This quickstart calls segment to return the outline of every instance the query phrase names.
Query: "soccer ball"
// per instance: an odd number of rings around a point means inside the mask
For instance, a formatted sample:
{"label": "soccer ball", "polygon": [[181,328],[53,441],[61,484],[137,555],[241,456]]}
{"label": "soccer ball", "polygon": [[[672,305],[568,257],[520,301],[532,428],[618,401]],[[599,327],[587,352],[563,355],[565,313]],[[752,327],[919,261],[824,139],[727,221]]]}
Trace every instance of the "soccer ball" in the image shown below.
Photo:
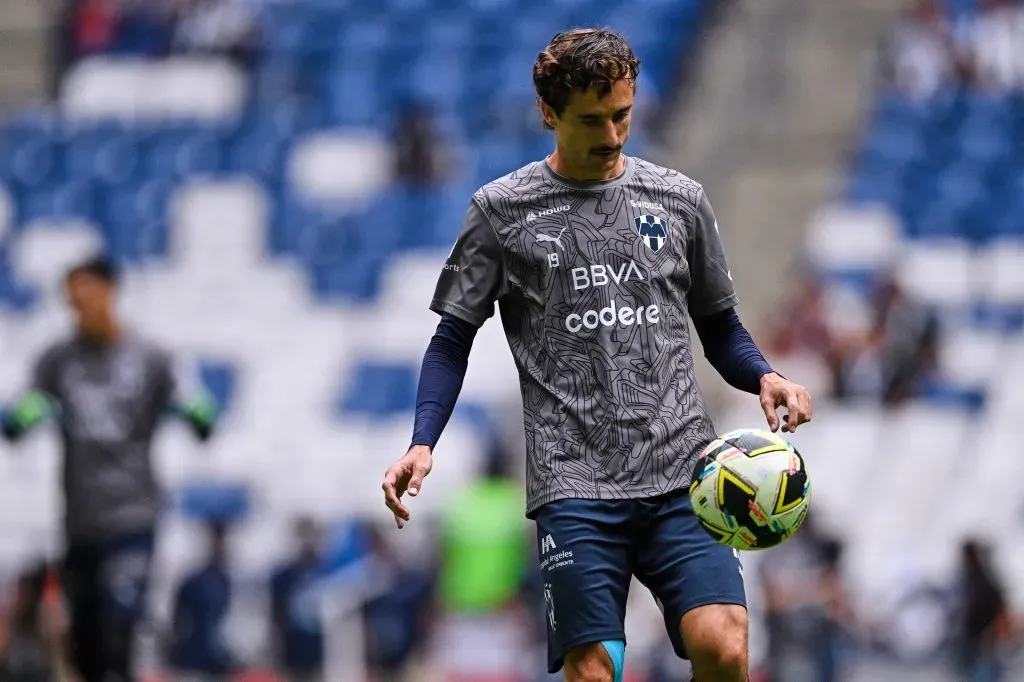
{"label": "soccer ball", "polygon": [[715,439],[701,452],[690,488],[690,496],[698,519],[703,528],[720,543],[739,550],[763,550],[777,545],[788,539],[800,528],[809,510],[811,486],[802,457],[788,441],[773,433],[760,430],[745,429],[728,432]]}

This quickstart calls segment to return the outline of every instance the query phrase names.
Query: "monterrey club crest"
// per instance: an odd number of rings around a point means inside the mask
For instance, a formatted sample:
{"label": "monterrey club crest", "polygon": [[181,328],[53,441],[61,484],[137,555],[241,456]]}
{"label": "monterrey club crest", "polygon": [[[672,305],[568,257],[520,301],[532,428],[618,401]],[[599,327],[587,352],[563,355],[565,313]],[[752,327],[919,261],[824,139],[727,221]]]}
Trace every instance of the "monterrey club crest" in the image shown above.
{"label": "monterrey club crest", "polygon": [[635,230],[647,247],[656,253],[666,244],[668,235],[667,230],[667,221],[653,215],[645,214],[635,218],[634,222]]}

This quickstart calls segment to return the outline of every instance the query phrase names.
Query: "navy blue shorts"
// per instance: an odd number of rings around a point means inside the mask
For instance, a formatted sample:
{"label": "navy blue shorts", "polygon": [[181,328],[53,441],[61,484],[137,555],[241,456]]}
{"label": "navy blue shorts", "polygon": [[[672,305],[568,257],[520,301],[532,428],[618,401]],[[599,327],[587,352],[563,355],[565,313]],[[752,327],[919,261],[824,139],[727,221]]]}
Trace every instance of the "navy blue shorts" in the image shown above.
{"label": "navy blue shorts", "polygon": [[608,640],[625,640],[624,623],[629,586],[633,575],[651,591],[663,613],[668,633],[677,656],[688,658],[678,629],[683,614],[697,607],[712,604],[747,604],[738,553],[714,541],[698,524],[686,489],[646,499],[616,500],[565,499],[546,504],[531,515],[536,520],[548,631],[548,670],[553,674],[562,668],[564,656],[575,647]]}

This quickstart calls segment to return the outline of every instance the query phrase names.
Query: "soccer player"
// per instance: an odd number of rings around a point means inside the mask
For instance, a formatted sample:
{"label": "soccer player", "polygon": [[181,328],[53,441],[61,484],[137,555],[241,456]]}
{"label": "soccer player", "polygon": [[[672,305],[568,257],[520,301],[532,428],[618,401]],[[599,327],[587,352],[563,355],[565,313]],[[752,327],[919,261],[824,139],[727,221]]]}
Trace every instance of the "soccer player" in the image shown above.
{"label": "soccer player", "polygon": [[64,533],[66,546],[62,579],[70,611],[71,660],[84,682],[132,681],[132,641],[136,623],[142,617],[157,518],[161,501],[149,454],[155,431],[164,412],[174,411],[184,418],[202,441],[211,436],[216,414],[214,402],[206,392],[180,381],[169,353],[123,329],[115,311],[116,267],[104,258],[94,258],[72,269],[65,279],[66,292],[77,323],[76,333],[46,350],[36,364],[30,389],[2,414],[2,434],[12,442],[52,416],[59,426],[63,444]]}
{"label": "soccer player", "polygon": [[702,186],[683,174],[622,153],[629,133],[639,62],[624,39],[609,30],[577,29],[558,34],[538,56],[532,72],[544,124],[555,136],[555,152],[479,189],[469,203],[461,234],[442,270],[430,308],[442,316],[423,361],[412,447],[385,474],[382,490],[399,528],[411,519],[402,494],[418,495],[432,466],[432,451],[452,411],[461,387],[474,335],[499,304],[502,323],[521,378],[527,448],[527,514],[536,524],[547,614],[549,672],[564,668],[568,682],[619,682],[624,671],[624,614],[632,574],[655,595],[677,654],[690,660],[700,682],[734,682],[748,679],[748,626],[738,554],[714,541],[698,524],[687,491],[697,456],[716,434],[695,379],[688,318],[692,319],[709,361],[732,387],[758,395],[770,429],[791,432],[812,417],[808,391],[772,371],[736,314],[737,299],[713,212]]}

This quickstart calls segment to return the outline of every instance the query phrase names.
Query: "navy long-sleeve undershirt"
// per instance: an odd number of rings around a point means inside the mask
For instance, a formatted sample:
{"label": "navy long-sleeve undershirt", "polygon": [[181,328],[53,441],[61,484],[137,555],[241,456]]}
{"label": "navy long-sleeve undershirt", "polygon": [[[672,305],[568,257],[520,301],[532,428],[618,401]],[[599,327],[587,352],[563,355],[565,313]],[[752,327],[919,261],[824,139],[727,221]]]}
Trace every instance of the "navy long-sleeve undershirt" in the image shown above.
{"label": "navy long-sleeve undershirt", "polygon": [[[444,314],[424,356],[418,387],[415,423],[412,444],[434,447],[451,416],[463,384],[469,357],[478,328],[472,324],[449,314]],[[705,356],[727,383],[740,390],[755,394],[759,393],[761,376],[773,371],[740,320],[733,307],[715,314],[694,318],[694,325],[705,351]]]}
{"label": "navy long-sleeve undershirt", "polygon": [[427,445],[433,449],[452,414],[463,383],[473,342],[479,328],[446,312],[442,317],[435,333],[429,344],[424,356],[418,385],[416,413],[412,445]]}
{"label": "navy long-sleeve undershirt", "polygon": [[734,308],[729,308],[716,314],[694,317],[694,325],[709,362],[728,384],[739,390],[756,395],[760,393],[760,380],[762,376],[773,371],[740,319]]}

